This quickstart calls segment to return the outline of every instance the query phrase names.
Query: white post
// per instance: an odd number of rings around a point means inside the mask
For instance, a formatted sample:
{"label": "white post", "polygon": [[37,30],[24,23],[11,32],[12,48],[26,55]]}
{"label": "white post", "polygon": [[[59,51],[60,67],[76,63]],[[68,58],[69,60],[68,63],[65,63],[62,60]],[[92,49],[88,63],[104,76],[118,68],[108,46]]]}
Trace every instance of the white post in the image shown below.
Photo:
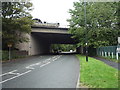
{"label": "white post", "polygon": [[107,57],[107,52],[105,52],[105,57]]}
{"label": "white post", "polygon": [[108,52],[108,56],[110,56],[110,52]]}
{"label": "white post", "polygon": [[113,57],[113,51],[112,53],[112,59]]}
{"label": "white post", "polygon": [[118,61],[118,52],[116,52],[116,58]]}
{"label": "white post", "polygon": [[102,56],[104,56],[104,52],[102,50]]}

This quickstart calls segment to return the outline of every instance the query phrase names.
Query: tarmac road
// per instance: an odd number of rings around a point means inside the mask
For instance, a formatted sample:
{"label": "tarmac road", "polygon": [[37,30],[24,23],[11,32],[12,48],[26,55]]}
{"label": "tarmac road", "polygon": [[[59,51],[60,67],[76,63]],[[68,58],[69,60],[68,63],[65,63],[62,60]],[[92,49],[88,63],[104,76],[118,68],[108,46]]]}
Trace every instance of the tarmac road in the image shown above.
{"label": "tarmac road", "polygon": [[12,62],[3,63],[2,68],[2,75],[0,75],[1,78],[2,76],[2,82],[1,80],[0,84],[2,84],[2,88],[76,88],[77,82],[79,75],[79,60],[75,57],[77,56],[71,55],[44,55],[42,56],[37,56],[21,60],[11,61]]}

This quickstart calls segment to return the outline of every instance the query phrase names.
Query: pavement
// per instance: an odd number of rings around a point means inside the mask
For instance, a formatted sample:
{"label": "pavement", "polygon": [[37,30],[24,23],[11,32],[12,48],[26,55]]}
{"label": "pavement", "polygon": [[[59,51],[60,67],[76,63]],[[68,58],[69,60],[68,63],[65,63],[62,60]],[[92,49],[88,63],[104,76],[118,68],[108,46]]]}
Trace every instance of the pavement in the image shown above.
{"label": "pavement", "polygon": [[2,73],[0,76],[1,78],[2,76],[2,82],[1,80],[0,84],[2,84],[2,88],[76,88],[77,83],[79,75],[79,61],[76,57],[75,55],[40,55],[42,56],[38,56],[27,58],[25,59],[12,61],[3,63],[2,66]]}
{"label": "pavement", "polygon": [[112,67],[116,69],[120,70],[120,63],[118,63],[108,60],[98,57],[92,57],[99,60]]}

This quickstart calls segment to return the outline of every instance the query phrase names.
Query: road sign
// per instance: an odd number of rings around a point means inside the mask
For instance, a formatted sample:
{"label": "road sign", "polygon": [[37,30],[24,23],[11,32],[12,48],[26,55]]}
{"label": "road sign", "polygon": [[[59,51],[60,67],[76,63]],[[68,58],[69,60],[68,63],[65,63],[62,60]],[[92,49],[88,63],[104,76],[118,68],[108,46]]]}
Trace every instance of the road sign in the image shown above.
{"label": "road sign", "polygon": [[8,47],[12,47],[12,44],[10,43],[9,42]]}

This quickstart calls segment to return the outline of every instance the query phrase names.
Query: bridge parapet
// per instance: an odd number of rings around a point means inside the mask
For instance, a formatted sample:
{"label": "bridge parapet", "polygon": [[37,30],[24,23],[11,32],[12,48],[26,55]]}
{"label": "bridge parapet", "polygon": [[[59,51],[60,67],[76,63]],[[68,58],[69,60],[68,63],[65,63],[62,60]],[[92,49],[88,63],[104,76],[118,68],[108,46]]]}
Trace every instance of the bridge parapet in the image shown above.
{"label": "bridge parapet", "polygon": [[68,32],[68,28],[62,28],[54,27],[50,27],[36,26],[32,26],[32,32],[37,32],[50,33],[56,33],[69,34]]}
{"label": "bridge parapet", "polygon": [[59,23],[34,23],[33,26],[40,27],[59,27]]}

